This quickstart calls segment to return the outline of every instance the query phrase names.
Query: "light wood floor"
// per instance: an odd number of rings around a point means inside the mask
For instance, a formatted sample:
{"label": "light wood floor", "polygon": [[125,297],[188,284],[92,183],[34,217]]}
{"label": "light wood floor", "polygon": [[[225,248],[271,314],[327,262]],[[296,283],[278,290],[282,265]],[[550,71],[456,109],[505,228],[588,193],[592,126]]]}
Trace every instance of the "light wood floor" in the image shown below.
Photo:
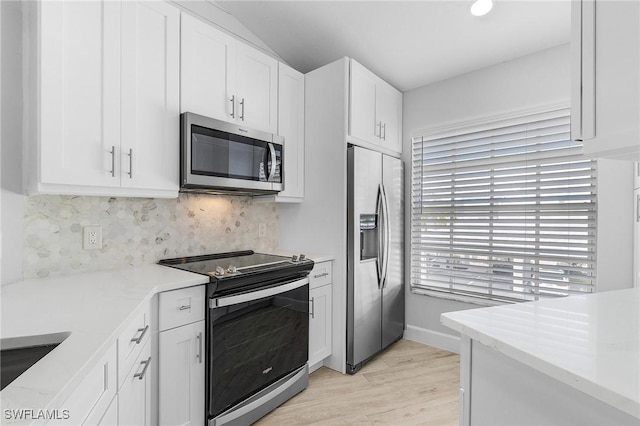
{"label": "light wood floor", "polygon": [[406,340],[400,340],[367,364],[355,376],[343,375],[323,366],[311,375],[308,388],[257,422],[258,426],[283,425],[430,425],[458,425],[459,355]]}

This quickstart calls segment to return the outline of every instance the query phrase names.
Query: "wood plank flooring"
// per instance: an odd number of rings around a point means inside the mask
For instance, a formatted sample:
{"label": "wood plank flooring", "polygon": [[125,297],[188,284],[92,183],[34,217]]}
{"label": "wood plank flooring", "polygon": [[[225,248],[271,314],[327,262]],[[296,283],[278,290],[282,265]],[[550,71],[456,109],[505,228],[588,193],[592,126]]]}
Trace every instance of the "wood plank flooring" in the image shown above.
{"label": "wood plank flooring", "polygon": [[311,374],[308,388],[257,422],[257,426],[312,425],[458,425],[459,355],[407,340],[400,340],[367,364],[355,376],[343,375],[324,366]]}

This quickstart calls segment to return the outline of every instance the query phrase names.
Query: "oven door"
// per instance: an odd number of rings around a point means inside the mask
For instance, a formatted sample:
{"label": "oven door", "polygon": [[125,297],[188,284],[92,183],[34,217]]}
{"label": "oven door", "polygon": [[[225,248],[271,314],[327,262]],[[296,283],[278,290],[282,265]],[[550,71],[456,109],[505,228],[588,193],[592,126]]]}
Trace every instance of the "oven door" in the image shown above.
{"label": "oven door", "polygon": [[208,390],[208,417],[213,418],[306,364],[308,356],[309,292],[308,277],[268,288],[209,300],[210,308],[208,312]]}

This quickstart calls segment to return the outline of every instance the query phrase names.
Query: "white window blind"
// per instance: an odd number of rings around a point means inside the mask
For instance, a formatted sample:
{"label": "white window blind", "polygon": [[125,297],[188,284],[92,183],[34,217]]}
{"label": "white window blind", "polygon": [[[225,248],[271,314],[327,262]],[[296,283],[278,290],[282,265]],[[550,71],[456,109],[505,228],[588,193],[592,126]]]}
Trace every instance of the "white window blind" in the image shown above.
{"label": "white window blind", "polygon": [[569,110],[561,110],[498,123],[494,128],[439,138],[413,138],[411,249],[411,287],[414,292],[431,291],[503,301],[537,300],[542,298],[592,292],[596,277],[596,162],[581,155],[581,143],[571,140]]}

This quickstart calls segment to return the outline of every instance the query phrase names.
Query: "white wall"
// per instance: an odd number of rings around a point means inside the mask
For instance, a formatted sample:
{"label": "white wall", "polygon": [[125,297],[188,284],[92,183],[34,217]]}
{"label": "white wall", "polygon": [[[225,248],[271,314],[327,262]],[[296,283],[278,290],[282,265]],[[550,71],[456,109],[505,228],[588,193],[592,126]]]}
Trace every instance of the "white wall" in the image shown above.
{"label": "white wall", "polygon": [[1,1],[0,6],[0,41],[0,94],[1,109],[0,122],[1,157],[0,174],[1,192],[0,196],[2,245],[1,252],[1,281],[3,285],[19,280],[22,276],[22,255],[23,241],[22,234],[24,197],[22,193],[22,55],[21,39],[22,35],[22,9],[20,1]]}
{"label": "white wall", "polygon": [[[404,160],[410,165],[411,138],[431,129],[534,109],[550,105],[569,104],[570,94],[570,46],[566,44],[507,62],[412,90],[404,94],[403,139]],[[609,160],[598,160],[598,215],[597,286],[599,291],[632,287],[632,228],[633,224],[632,187],[632,163]],[[456,333],[440,324],[440,314],[444,312],[481,307],[478,305],[407,293],[407,337],[430,344],[450,349],[457,348],[457,341],[451,338]],[[406,173],[406,189],[410,190],[411,173]],[[410,213],[407,208],[406,222],[410,224]],[[409,253],[409,233],[405,251]],[[410,200],[409,191],[405,197]]]}

